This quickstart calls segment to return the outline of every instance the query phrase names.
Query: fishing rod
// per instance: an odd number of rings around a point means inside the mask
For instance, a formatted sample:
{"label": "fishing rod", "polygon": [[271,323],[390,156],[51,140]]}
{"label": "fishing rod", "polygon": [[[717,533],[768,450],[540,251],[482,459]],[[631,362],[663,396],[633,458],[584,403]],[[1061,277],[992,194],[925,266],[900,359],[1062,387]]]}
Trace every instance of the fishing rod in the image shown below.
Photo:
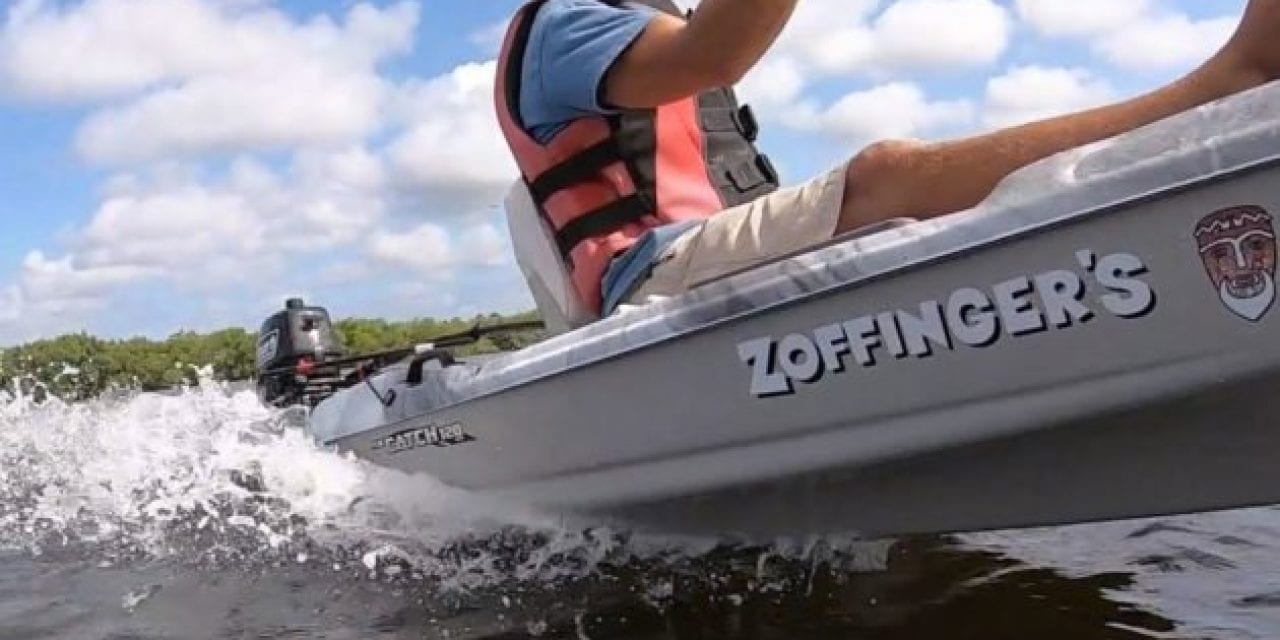
{"label": "fishing rod", "polygon": [[436,338],[428,342],[438,348],[450,348],[472,344],[490,335],[497,334],[540,330],[545,329],[545,322],[541,320],[531,320],[527,321],[517,321],[485,326],[477,323],[469,330]]}
{"label": "fishing rod", "polygon": [[540,320],[529,320],[487,325],[477,323],[467,330],[434,338],[424,343],[410,347],[405,347],[317,362],[313,360],[303,359],[292,365],[279,367],[262,371],[260,375],[275,375],[295,373],[307,375],[313,374],[319,370],[333,369],[370,362],[381,362],[399,360],[420,354],[426,351],[454,348],[471,344],[491,335],[545,329],[545,323]]}

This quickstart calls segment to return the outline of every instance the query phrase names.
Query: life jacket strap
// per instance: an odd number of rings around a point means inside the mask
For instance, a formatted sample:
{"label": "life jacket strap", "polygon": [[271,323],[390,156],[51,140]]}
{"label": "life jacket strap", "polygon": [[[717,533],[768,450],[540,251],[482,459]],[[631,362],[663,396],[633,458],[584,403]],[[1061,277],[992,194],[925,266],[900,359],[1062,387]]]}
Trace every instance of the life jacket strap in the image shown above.
{"label": "life jacket strap", "polygon": [[576,218],[556,232],[557,245],[563,257],[568,261],[572,251],[580,244],[587,239],[612,233],[630,223],[637,222],[646,216],[654,215],[655,205],[649,197],[642,193],[635,193],[629,196],[621,198]]}
{"label": "life jacket strap", "polygon": [[597,176],[611,165],[624,161],[616,139],[608,138],[574,155],[570,158],[550,168],[529,183],[530,192],[536,204],[543,205],[554,194]]}

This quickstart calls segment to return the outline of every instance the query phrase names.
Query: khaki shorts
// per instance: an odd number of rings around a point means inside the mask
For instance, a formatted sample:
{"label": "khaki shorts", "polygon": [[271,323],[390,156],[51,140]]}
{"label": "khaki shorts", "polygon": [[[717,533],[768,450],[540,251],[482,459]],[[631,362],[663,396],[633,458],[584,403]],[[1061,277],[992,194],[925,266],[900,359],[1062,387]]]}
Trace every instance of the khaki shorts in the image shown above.
{"label": "khaki shorts", "polygon": [[652,296],[673,296],[703,283],[723,277],[748,267],[793,253],[831,240],[835,233],[843,200],[847,166],[843,165],[804,184],[780,190],[751,202],[728,209],[708,219],[705,224],[686,233],[676,240],[655,266],[650,277],[626,300],[626,304],[643,304]]}

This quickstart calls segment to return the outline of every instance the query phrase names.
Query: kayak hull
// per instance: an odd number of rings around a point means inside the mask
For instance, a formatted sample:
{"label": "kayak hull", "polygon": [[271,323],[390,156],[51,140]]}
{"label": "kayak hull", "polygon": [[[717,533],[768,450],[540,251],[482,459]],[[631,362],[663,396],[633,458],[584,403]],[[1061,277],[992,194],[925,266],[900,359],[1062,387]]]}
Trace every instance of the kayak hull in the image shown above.
{"label": "kayak hull", "polygon": [[[494,361],[437,372],[425,386],[407,387],[401,371],[389,370],[373,386],[397,391],[401,406],[374,406],[359,387],[316,411],[317,438],[380,464],[433,476],[461,488],[643,530],[759,536],[839,532],[885,535],[1047,525],[1280,503],[1280,434],[1273,389],[1280,370],[1280,311],[1274,311],[1275,234],[1233,235],[1232,222],[1264,231],[1280,208],[1280,116],[1272,88],[1023,170],[977,210],[827,247],[744,274]],[[1235,271],[1204,247],[1206,236],[1219,232],[1233,242]]]}
{"label": "kayak hull", "polygon": [[[598,514],[650,530],[703,534],[738,532],[754,538],[812,533],[854,532],[870,537],[1058,525],[1182,514],[1280,503],[1276,454],[1280,447],[1273,405],[1257,400],[1275,389],[1276,377],[1267,376],[1233,383],[1224,391],[1191,395],[1141,409],[1085,418],[1002,438],[865,465],[849,465],[679,498],[596,507]],[[773,451],[760,451],[686,462],[704,464],[751,464],[754,455],[774,455]]]}

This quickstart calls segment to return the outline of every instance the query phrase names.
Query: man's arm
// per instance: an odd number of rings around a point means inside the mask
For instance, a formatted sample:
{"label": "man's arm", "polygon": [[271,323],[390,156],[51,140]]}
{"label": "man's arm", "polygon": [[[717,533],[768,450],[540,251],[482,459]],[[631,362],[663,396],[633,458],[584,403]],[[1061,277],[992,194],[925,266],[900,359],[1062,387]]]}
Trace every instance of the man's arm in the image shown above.
{"label": "man's arm", "polygon": [[612,106],[622,108],[651,108],[689,97],[708,89],[735,85],[759,61],[774,42],[794,10],[797,0],[704,0],[688,22],[663,13],[652,20],[643,33],[613,65],[606,76],[603,90],[605,101]]}

